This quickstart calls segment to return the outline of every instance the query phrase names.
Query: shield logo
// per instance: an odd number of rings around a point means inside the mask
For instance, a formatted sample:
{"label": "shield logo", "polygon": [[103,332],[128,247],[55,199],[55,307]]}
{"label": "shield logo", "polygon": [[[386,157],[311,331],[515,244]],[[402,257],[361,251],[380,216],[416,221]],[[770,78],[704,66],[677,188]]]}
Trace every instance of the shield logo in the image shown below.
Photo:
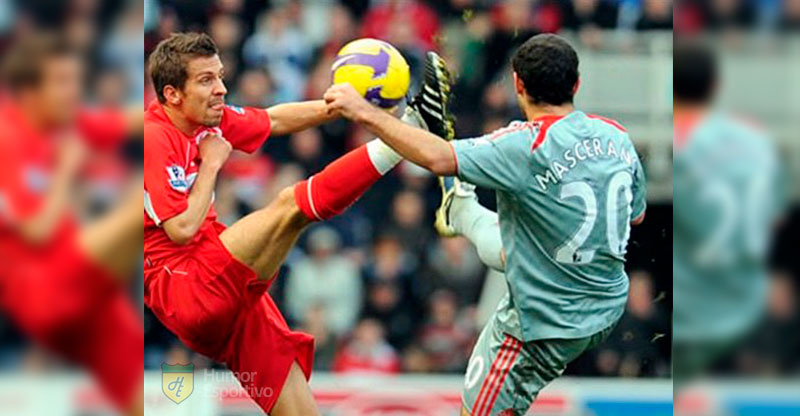
{"label": "shield logo", "polygon": [[167,398],[178,404],[190,396],[193,391],[194,368],[194,364],[180,365],[170,365],[162,362],[162,391]]}

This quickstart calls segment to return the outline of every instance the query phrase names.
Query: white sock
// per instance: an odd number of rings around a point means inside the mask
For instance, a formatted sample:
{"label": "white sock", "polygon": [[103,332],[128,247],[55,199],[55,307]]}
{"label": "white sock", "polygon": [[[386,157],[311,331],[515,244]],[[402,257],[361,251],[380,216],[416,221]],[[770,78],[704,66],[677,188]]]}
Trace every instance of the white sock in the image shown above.
{"label": "white sock", "polygon": [[[369,156],[375,168],[381,175],[385,174],[403,160],[403,157],[378,138],[376,138],[366,144]],[[416,119],[406,113],[404,113],[400,120],[407,124],[419,127],[420,125]]]}
{"label": "white sock", "polygon": [[497,213],[489,210],[480,205],[475,196],[463,197],[455,196],[451,205],[449,213],[451,223],[456,232],[464,236],[476,246],[480,259],[490,268],[500,271],[505,271],[505,266],[502,259],[502,253],[503,249]]}

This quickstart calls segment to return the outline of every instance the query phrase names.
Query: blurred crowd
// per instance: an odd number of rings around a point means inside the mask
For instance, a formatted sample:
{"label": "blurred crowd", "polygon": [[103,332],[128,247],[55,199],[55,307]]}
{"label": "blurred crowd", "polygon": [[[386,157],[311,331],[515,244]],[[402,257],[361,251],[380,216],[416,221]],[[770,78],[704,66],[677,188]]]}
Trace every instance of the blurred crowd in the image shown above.
{"label": "blurred crowd", "polygon": [[678,0],[675,5],[675,32],[679,34],[693,34],[703,31],[711,31],[720,32],[750,30],[777,32],[797,32],[800,28],[800,1],[796,0]]}
{"label": "blurred crowd", "polygon": [[[424,51],[437,48],[460,76],[454,90],[457,135],[464,137],[489,132],[520,116],[513,94],[503,82],[510,51],[530,36],[539,32],[584,31],[580,41],[593,48],[609,30],[632,32],[672,28],[671,2],[663,0],[487,1],[281,1],[215,0],[211,1],[147,0],[145,6],[145,49],[150,52],[160,39],[176,31],[207,31],[217,42],[226,70],[229,104],[263,107],[282,102],[319,98],[330,84],[329,69],[338,49],[352,39],[369,36],[387,40],[403,52],[417,80]],[[493,311],[498,299],[487,286],[506,290],[502,275],[489,275],[471,245],[464,238],[442,239],[433,232],[433,213],[441,198],[434,177],[419,167],[404,162],[342,216],[306,231],[270,290],[292,327],[316,336],[316,368],[323,371],[382,373],[411,372],[464,372],[474,342],[486,318],[484,310]],[[342,120],[286,137],[272,137],[257,154],[231,156],[219,181],[215,205],[221,221],[230,223],[271,200],[277,191],[320,170],[338,155],[372,138],[365,131]],[[669,301],[664,294],[670,287],[669,273],[653,273],[657,266],[668,267],[664,249],[634,250],[635,266],[629,311],[602,354],[569,370],[584,375],[666,376],[669,372]],[[155,369],[162,362],[192,362],[201,367],[212,364],[184,348],[146,310],[145,315],[145,363]],[[633,237],[645,241],[651,232],[666,248],[669,207],[663,207],[663,215],[654,215],[651,227]],[[480,194],[482,203],[494,208],[493,193]]]}

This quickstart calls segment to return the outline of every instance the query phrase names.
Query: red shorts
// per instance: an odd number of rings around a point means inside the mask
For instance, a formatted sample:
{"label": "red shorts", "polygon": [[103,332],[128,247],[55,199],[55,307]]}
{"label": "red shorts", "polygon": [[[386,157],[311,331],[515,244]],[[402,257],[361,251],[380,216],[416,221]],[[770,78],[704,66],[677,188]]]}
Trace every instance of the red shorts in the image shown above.
{"label": "red shorts", "polygon": [[214,228],[208,227],[193,244],[191,254],[165,261],[153,261],[145,255],[145,302],[159,320],[190,348],[216,361],[225,363],[234,374],[248,393],[265,412],[269,412],[277,400],[292,364],[296,361],[308,380],[311,372],[313,360],[313,339],[310,335],[291,331],[270,296],[266,292],[269,283],[258,279],[255,272],[231,256],[217,236],[225,227],[216,223]]}
{"label": "red shorts", "polygon": [[0,284],[1,305],[19,328],[31,338],[65,359],[83,367],[91,373],[103,389],[120,409],[125,409],[137,398],[143,382],[143,326],[138,310],[112,276],[87,258],[78,247],[73,236],[36,251],[36,260],[19,260],[7,269]]}

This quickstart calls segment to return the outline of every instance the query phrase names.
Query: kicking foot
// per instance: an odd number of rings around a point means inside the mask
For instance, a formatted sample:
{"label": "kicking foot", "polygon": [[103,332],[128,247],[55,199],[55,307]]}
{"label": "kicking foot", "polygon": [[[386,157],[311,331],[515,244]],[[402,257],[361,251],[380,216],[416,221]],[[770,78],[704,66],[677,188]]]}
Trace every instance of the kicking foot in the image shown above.
{"label": "kicking foot", "polygon": [[477,199],[474,185],[464,182],[455,177],[439,177],[439,182],[442,193],[442,201],[436,212],[435,228],[439,235],[446,237],[452,237],[458,235],[452,224],[450,217],[450,211],[455,198],[470,198]]}
{"label": "kicking foot", "polygon": [[451,140],[455,137],[454,126],[454,119],[449,110],[451,76],[444,60],[434,52],[427,52],[425,59],[425,77],[419,92],[411,101],[406,109],[406,113],[414,117],[419,123],[421,127],[446,140]]}

